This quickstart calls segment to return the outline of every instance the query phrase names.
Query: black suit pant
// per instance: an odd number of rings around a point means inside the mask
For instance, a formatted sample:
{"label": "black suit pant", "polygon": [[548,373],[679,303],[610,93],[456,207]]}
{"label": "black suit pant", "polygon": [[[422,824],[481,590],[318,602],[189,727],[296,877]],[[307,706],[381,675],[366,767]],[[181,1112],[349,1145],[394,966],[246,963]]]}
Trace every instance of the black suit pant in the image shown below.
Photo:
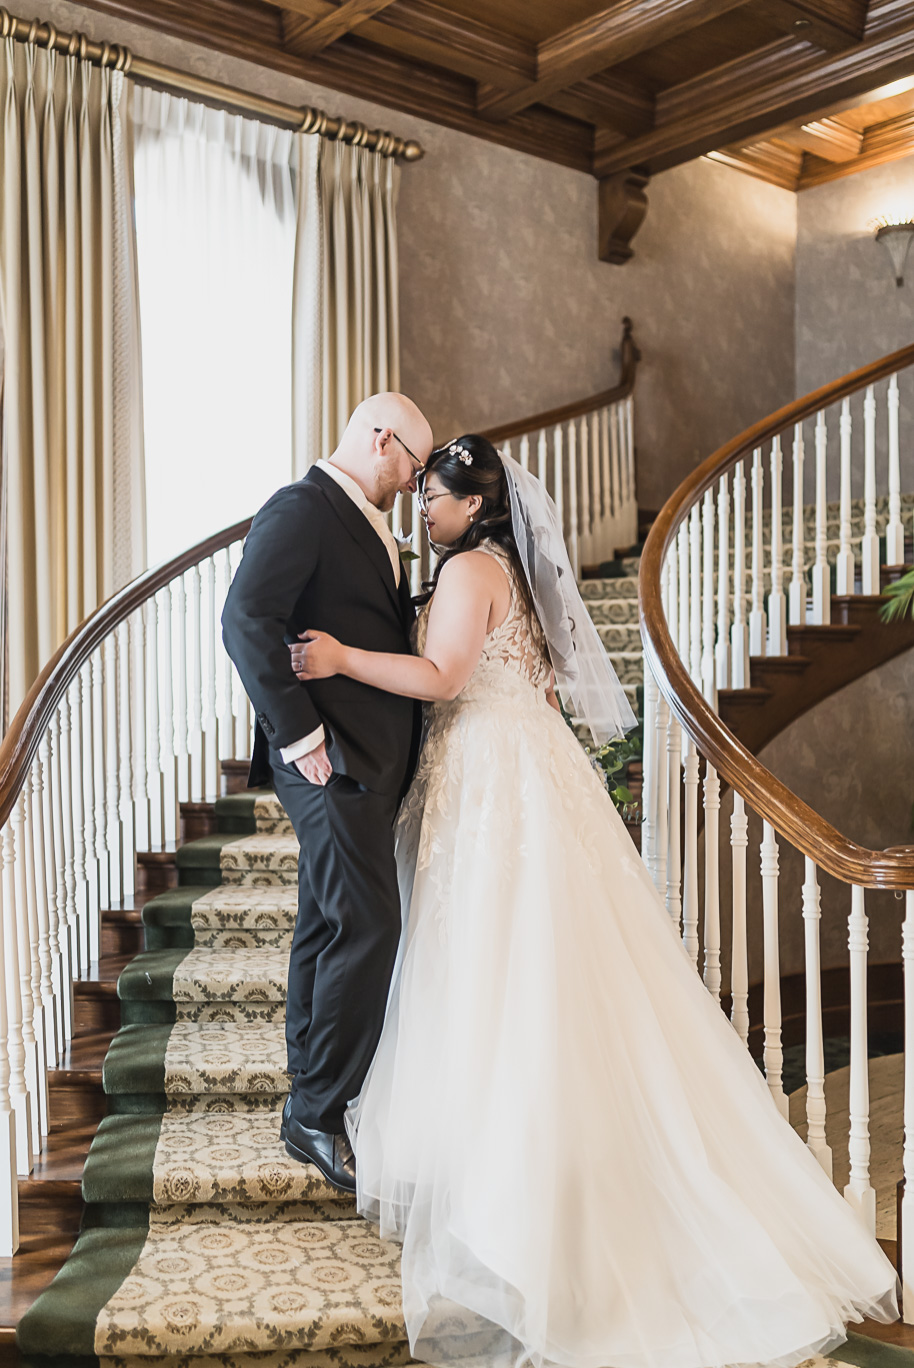
{"label": "black suit pant", "polygon": [[376,794],[345,775],[333,774],[326,786],[310,784],[296,768],[271,755],[275,791],[291,821],[300,842],[298,911],[290,955],[286,1015],[287,1064],[292,1075],[292,1115],[305,1127],[341,1134],[346,1104],[358,1095],[378,1044],[401,931],[401,915],[395,858],[393,826],[399,802],[397,794]]}

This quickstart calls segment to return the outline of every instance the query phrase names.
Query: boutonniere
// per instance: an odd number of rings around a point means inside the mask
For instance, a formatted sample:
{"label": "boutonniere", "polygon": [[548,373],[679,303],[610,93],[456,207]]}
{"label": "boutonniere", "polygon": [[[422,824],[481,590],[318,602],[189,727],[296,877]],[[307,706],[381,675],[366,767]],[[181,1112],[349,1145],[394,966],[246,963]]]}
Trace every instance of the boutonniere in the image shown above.
{"label": "boutonniere", "polygon": [[411,538],[401,533],[396,539],[398,547],[398,552],[401,563],[407,564],[420,558],[412,549]]}

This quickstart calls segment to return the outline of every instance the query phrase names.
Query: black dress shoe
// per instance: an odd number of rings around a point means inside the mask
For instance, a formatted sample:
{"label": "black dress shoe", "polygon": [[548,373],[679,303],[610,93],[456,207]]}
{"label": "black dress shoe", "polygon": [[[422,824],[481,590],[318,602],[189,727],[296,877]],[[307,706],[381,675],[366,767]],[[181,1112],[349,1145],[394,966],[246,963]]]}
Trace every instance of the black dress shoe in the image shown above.
{"label": "black dress shoe", "polygon": [[286,1124],[285,1151],[298,1162],[314,1164],[331,1184],[343,1191],[354,1194],[356,1190],[355,1160],[347,1136],[343,1134],[335,1134],[306,1128],[290,1115]]}
{"label": "black dress shoe", "polygon": [[282,1112],[280,1131],[280,1140],[284,1143],[286,1139],[289,1119],[291,1114],[291,1105],[292,1099],[290,1094],[286,1099]]}

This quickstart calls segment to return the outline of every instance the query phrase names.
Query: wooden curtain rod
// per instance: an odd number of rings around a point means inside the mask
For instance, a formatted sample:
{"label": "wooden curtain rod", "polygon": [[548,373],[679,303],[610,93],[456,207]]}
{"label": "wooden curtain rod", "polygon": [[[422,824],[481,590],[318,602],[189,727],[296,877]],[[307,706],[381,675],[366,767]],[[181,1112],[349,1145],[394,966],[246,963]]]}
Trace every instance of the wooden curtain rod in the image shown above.
{"label": "wooden curtain rod", "polygon": [[25,21],[0,8],[0,37],[48,48],[122,72],[136,82],[162,89],[287,129],[365,147],[382,155],[408,162],[418,161],[425,153],[420,142],[400,138],[388,131],[368,128],[362,123],[331,116],[318,108],[293,106],[142,58],[120,45],[94,42],[82,34],[66,34],[51,23],[37,20]]}

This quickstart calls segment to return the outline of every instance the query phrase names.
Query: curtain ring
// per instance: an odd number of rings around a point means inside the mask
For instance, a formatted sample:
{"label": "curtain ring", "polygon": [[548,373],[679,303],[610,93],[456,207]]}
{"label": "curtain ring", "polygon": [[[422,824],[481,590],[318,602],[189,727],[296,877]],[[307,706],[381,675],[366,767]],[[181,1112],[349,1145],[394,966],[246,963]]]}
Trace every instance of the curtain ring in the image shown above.
{"label": "curtain ring", "polygon": [[4,38],[9,37],[13,31],[14,21],[9,12],[4,8],[0,8],[0,35]]}

